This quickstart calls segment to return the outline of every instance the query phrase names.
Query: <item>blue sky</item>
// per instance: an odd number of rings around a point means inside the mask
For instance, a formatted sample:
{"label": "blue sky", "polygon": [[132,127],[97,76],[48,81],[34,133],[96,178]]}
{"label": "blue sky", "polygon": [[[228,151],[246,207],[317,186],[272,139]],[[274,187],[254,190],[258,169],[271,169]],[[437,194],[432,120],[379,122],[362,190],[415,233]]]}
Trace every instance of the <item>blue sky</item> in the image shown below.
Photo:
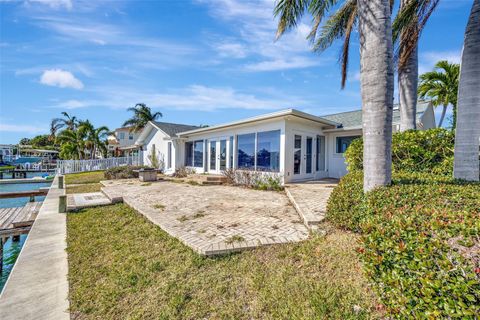
{"label": "blue sky", "polygon": [[[0,0],[0,143],[16,143],[22,138],[48,132],[50,120],[65,111],[83,119],[90,119],[96,126],[105,125],[112,129],[120,126],[129,116],[125,109],[141,102],[164,114],[162,121],[192,124],[214,124],[287,108],[295,108],[318,115],[346,111],[360,108],[358,36],[353,39],[349,80],[345,89],[340,91],[340,73],[337,61],[339,50],[338,45],[320,55],[312,53],[305,38],[309,31],[310,18],[306,17],[296,30],[289,33],[278,41],[274,41],[276,23],[272,14],[274,0],[178,0],[121,1],[61,0]],[[438,9],[433,14],[422,36],[420,47],[420,72],[429,71],[437,60],[444,59],[459,63],[464,32],[472,0],[441,0]]]}

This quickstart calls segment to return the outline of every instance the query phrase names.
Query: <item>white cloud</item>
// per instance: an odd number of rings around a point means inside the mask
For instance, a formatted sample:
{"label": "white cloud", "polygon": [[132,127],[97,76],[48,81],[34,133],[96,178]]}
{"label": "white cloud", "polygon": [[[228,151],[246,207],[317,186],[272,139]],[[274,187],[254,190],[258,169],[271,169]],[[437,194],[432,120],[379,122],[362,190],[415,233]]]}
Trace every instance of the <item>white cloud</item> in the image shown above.
{"label": "white cloud", "polygon": [[[212,15],[217,19],[227,21],[229,25],[234,25],[239,39],[236,43],[242,43],[244,56],[256,58],[257,62],[245,64],[242,68],[246,71],[271,71],[306,68],[321,65],[326,58],[317,56],[312,53],[306,38],[310,31],[310,27],[306,23],[301,23],[293,30],[287,33],[279,40],[275,41],[277,22],[273,16],[274,0],[268,0],[250,1],[236,0],[197,0],[197,3],[204,4],[208,6]],[[221,46],[215,47],[221,57],[225,57],[225,48]]]}
{"label": "white cloud", "polygon": [[84,88],[83,83],[78,79],[70,72],[59,69],[52,69],[50,70],[45,70],[41,76],[40,81],[43,84],[51,86],[56,86],[62,88],[71,88],[79,90]]}
{"label": "white cloud", "polygon": [[114,109],[124,109],[132,106],[139,102],[142,102],[153,108],[158,108],[174,110],[183,110],[210,111],[228,109],[269,110],[275,110],[296,107],[309,103],[302,98],[284,94],[276,90],[262,91],[258,90],[257,94],[240,91],[230,87],[210,87],[202,85],[191,85],[184,88],[173,89],[163,92],[132,90],[127,88],[113,87],[108,87],[98,88],[91,92],[99,97],[94,100],[87,100],[83,101],[75,100],[70,100],[56,104],[54,107],[69,109],[93,107],[106,107]]}
{"label": "white cloud", "polygon": [[461,63],[461,49],[456,51],[429,51],[420,53],[419,61],[420,59],[419,66],[419,74],[427,72],[432,71],[436,63],[442,60],[446,60],[452,63]]}
{"label": "white cloud", "polygon": [[226,43],[222,43],[216,46],[215,48],[219,53],[221,57],[246,58],[247,54],[247,50],[245,46],[239,43],[227,42]]}
{"label": "white cloud", "polygon": [[43,128],[39,126],[29,125],[14,125],[2,123],[0,123],[0,132],[15,132],[22,133],[35,134],[45,132],[47,132],[47,128]]}
{"label": "white cloud", "polygon": [[54,9],[59,9],[64,8],[68,10],[72,10],[73,4],[71,0],[28,0],[27,3],[36,3],[46,5]]}

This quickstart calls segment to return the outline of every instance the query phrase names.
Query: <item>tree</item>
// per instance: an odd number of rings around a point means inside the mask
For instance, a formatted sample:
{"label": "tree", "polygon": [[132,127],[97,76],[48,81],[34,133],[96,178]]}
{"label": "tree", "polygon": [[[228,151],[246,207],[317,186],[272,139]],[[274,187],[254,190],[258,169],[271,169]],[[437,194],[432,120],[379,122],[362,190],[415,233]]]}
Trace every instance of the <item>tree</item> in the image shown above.
{"label": "tree", "polygon": [[454,157],[454,178],[475,181],[479,181],[479,150],[480,128],[480,0],[474,0],[466,29],[465,36],[460,75],[458,99],[458,125],[456,129]]}
{"label": "tree", "polygon": [[441,117],[438,126],[441,127],[447,110],[448,105],[452,104],[453,110],[453,120],[452,124],[454,129],[456,125],[456,114],[457,98],[460,69],[460,65],[443,60],[436,63],[433,71],[425,73],[420,76],[420,83],[418,89],[419,96],[423,99],[429,99],[435,107],[439,106],[443,106]]}
{"label": "tree", "polygon": [[[393,24],[393,31],[394,41],[397,45],[396,55],[398,63],[399,86],[401,125],[401,130],[416,129],[416,114],[418,71],[418,62],[417,45],[422,30],[440,0],[402,0],[400,9]],[[346,84],[349,59],[350,41],[352,33],[358,26],[358,19],[357,0],[345,0],[343,4],[325,23],[319,33],[319,26],[326,9],[342,1],[337,0],[321,1],[324,5],[319,7],[319,1],[312,1],[309,6],[309,10],[316,19],[308,37],[313,43],[313,50],[320,53],[330,47],[335,40],[342,39],[343,43],[339,59],[341,63],[341,84],[342,90]],[[390,2],[393,7],[393,1]]]}
{"label": "tree", "polygon": [[50,127],[50,135],[55,138],[56,132],[57,134],[60,129],[66,128],[71,130],[75,130],[78,123],[78,119],[74,116],[70,116],[67,112],[62,112],[61,114],[65,117],[63,118],[56,118],[52,119]]}
{"label": "tree", "polygon": [[56,140],[60,147],[60,157],[64,159],[84,159],[85,155],[85,151],[84,134],[82,131],[78,130],[64,129],[57,135]]}
{"label": "tree", "polygon": [[[394,77],[393,64],[393,52],[391,18],[391,8],[389,0],[358,0],[357,4],[359,33],[360,37],[361,81],[363,127],[364,144],[364,191],[369,191],[378,186],[387,185],[391,183],[391,154]],[[274,14],[280,17],[278,26],[277,37],[281,36],[288,29],[296,26],[307,9],[315,16],[315,23],[317,27],[326,13],[338,1],[332,0],[280,0],[275,7]]]}
{"label": "tree", "polygon": [[126,109],[134,114],[131,118],[124,122],[123,126],[131,126],[130,131],[135,132],[139,131],[145,127],[149,121],[155,121],[157,118],[162,117],[162,113],[158,112],[152,113],[151,109],[142,103],[138,103],[134,107]]}

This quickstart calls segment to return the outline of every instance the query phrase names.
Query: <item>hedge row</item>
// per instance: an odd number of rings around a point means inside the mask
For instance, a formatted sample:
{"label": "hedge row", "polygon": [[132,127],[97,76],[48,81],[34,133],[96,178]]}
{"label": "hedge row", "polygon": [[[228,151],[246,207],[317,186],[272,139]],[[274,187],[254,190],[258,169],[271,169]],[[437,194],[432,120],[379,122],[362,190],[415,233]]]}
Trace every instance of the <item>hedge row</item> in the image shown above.
{"label": "hedge row", "polygon": [[[404,132],[394,133],[392,139],[392,167],[394,171],[413,172],[427,172],[444,175],[451,175],[453,168],[454,135],[453,131],[437,128],[423,131],[416,130],[412,130]],[[346,152],[346,161],[350,172],[359,170],[363,170],[363,139],[356,139],[349,147]]]}
{"label": "hedge row", "polygon": [[345,176],[333,191],[328,204],[327,218],[339,226],[362,233],[362,245],[359,250],[367,274],[374,284],[384,305],[390,315],[400,318],[446,318],[453,317],[474,318],[480,316],[480,183],[462,183],[443,176],[437,176],[429,174],[395,173],[392,186],[377,189],[364,195],[362,190],[363,184],[362,171],[356,171]]}

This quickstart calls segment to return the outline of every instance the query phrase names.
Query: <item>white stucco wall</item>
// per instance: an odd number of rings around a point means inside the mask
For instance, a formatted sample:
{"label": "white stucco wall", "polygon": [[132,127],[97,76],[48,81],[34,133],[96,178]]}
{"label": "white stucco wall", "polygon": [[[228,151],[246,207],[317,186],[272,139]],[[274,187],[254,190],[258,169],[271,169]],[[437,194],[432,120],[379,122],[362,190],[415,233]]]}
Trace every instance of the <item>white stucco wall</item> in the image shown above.
{"label": "white stucco wall", "polygon": [[343,154],[336,153],[336,138],[343,136],[362,136],[362,130],[347,130],[349,131],[336,132],[332,132],[327,135],[327,152],[328,172],[328,176],[334,178],[340,178],[347,173],[347,166],[345,162],[345,158]]}
{"label": "white stucco wall", "polygon": [[152,153],[153,145],[155,145],[156,152],[159,159],[163,161],[165,166],[166,172],[174,171],[174,166],[176,157],[175,156],[175,144],[172,144],[172,167],[170,171],[169,168],[166,168],[167,162],[168,143],[173,141],[164,139],[169,137],[160,130],[152,130],[148,136],[145,140],[142,153],[143,155],[143,161],[144,165],[150,166],[152,165],[149,157]]}

